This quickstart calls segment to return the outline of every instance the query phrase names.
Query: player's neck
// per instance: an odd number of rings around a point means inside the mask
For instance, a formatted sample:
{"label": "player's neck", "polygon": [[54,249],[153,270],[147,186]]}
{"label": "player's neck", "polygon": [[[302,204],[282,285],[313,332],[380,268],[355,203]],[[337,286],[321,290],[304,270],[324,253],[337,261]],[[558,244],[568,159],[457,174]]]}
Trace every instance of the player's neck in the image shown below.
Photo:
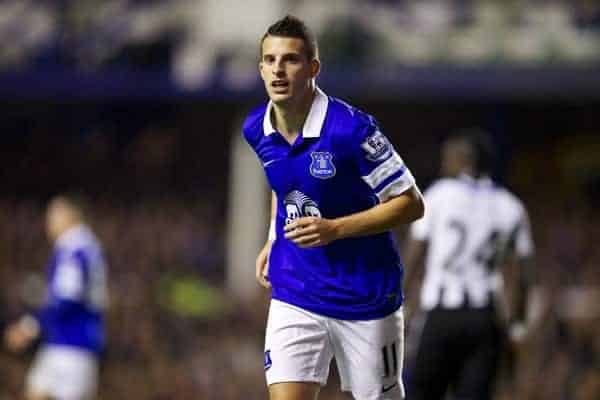
{"label": "player's neck", "polygon": [[292,104],[274,104],[273,109],[272,121],[277,131],[281,133],[288,142],[293,143],[297,137],[304,123],[311,108],[315,94],[315,89],[312,89],[301,99],[297,102]]}
{"label": "player's neck", "polygon": [[50,237],[51,241],[54,242],[56,241],[67,232],[71,230],[76,227],[80,226],[83,222],[80,220],[68,220],[70,221],[65,221],[65,222],[62,226],[57,227],[55,231],[51,232]]}
{"label": "player's neck", "polygon": [[470,166],[464,166],[463,169],[462,167],[457,175],[458,176],[467,176],[473,179],[477,179],[478,177],[474,168]]}

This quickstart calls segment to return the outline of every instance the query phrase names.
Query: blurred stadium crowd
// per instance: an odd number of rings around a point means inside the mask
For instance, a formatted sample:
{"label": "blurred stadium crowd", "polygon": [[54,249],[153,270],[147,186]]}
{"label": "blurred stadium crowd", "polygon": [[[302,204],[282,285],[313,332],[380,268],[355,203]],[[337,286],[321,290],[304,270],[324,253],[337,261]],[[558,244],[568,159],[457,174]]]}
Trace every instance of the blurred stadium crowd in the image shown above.
{"label": "blurred stadium crowd", "polygon": [[[153,105],[151,118],[147,106],[73,104],[9,107],[2,122],[5,130],[2,141],[4,164],[0,202],[0,312],[3,324],[38,301],[43,290],[43,270],[50,245],[43,235],[43,204],[50,194],[77,188],[91,196],[91,222],[105,246],[109,264],[108,348],[104,358],[100,390],[102,399],[209,399],[230,400],[266,398],[262,362],[263,329],[266,316],[266,293],[251,303],[241,303],[224,290],[224,230],[229,132],[233,132],[236,106],[199,104]],[[522,129],[507,135],[501,177],[524,199],[530,209],[538,253],[539,281],[546,294],[535,308],[543,321],[530,338],[514,348],[517,363],[507,363],[501,378],[497,399],[524,399],[595,400],[600,392],[600,251],[594,240],[600,235],[600,219],[597,157],[597,124],[591,122],[590,111],[556,118],[570,111],[559,109],[538,111],[512,121]],[[436,175],[437,143],[451,126],[462,126],[476,114],[472,108],[383,105],[369,105],[388,128],[393,141],[406,148],[406,157],[424,187]],[[28,358],[0,352],[0,399],[15,399],[20,390]],[[332,383],[322,396],[326,400],[343,399]],[[410,388],[410,359],[405,375]],[[538,117],[552,113],[554,121]],[[577,135],[556,134],[564,129]],[[593,135],[581,134],[595,127]],[[405,232],[397,232],[401,243]],[[540,120],[538,127],[528,120]],[[507,378],[514,372],[515,383]],[[551,121],[553,128],[542,129]]]}
{"label": "blurred stadium crowd", "polygon": [[[320,39],[325,65],[349,68],[440,63],[459,65],[515,63],[524,65],[593,64],[600,62],[600,4],[593,0],[522,0],[500,1],[478,0],[371,1],[337,0],[324,2],[317,0],[287,1],[265,0],[243,3],[232,0],[155,0],[61,1],[7,0],[0,3],[0,32],[5,39],[0,45],[0,69],[5,70],[22,70],[43,68],[72,69],[84,72],[120,69],[169,70],[184,88],[204,88],[219,73],[232,88],[247,86],[255,82],[257,38],[261,36],[263,27],[282,14],[290,12],[305,16]],[[265,12],[254,13],[255,8]]]}

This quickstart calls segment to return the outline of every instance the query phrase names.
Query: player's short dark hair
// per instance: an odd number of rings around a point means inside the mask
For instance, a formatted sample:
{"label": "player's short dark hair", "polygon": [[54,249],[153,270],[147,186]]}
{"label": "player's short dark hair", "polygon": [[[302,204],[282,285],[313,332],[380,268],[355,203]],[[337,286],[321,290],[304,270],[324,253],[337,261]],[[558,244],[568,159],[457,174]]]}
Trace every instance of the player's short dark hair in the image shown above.
{"label": "player's short dark hair", "polygon": [[451,135],[450,140],[462,140],[469,144],[473,152],[473,166],[478,174],[488,174],[492,172],[496,159],[496,155],[491,135],[487,132],[479,128],[470,128],[461,130]]}
{"label": "player's short dark hair", "polygon": [[265,39],[269,36],[274,36],[300,39],[304,41],[306,53],[308,60],[312,60],[318,57],[318,47],[315,36],[301,19],[291,15],[286,15],[285,17],[277,21],[269,27],[263,36],[260,43],[260,52],[262,57],[262,45]]}

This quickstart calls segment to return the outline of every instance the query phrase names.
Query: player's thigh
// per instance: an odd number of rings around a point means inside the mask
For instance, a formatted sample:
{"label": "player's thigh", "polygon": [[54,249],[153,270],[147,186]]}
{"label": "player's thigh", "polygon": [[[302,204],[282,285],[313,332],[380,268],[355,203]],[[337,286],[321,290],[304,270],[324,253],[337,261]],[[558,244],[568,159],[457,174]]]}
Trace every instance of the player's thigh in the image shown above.
{"label": "player's thigh", "polygon": [[316,400],[318,396],[321,387],[319,383],[307,382],[282,382],[269,385],[269,400]]}
{"label": "player's thigh", "polygon": [[425,322],[419,338],[413,368],[410,374],[409,393],[411,400],[434,400],[443,398],[452,379],[455,375],[460,364],[454,351],[453,345],[455,333],[453,328],[451,314],[445,311],[434,310],[427,313]]}
{"label": "player's thigh", "polygon": [[403,313],[401,309],[382,319],[365,321],[350,321],[332,320],[332,341],[334,345],[335,357],[341,380],[342,390],[351,392],[355,399],[366,400],[402,399],[404,395],[404,389],[402,381],[402,374],[404,343],[404,328]]}
{"label": "player's thigh", "polygon": [[[295,382],[307,382],[325,385],[329,372],[329,368],[333,355],[333,351],[325,318],[294,306],[273,299],[270,306],[265,339],[265,369],[266,379],[269,386],[282,383]],[[314,385],[306,385],[310,388]]]}
{"label": "player's thigh", "polygon": [[457,398],[468,400],[483,400],[490,399],[492,395],[493,387],[499,365],[500,355],[503,343],[501,329],[492,315],[490,315],[474,323],[473,332],[476,336],[470,341],[471,349],[463,363],[463,367],[455,385]]}

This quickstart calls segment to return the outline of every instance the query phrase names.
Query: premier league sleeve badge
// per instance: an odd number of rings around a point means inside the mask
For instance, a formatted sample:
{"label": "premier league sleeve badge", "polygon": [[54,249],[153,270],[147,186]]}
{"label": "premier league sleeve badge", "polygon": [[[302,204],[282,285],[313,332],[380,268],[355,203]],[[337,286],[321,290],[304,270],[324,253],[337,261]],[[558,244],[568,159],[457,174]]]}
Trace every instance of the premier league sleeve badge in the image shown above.
{"label": "premier league sleeve badge", "polygon": [[366,153],[366,158],[371,161],[376,162],[382,161],[388,158],[392,153],[392,148],[391,144],[387,138],[378,130],[377,130],[362,143],[361,146]]}

